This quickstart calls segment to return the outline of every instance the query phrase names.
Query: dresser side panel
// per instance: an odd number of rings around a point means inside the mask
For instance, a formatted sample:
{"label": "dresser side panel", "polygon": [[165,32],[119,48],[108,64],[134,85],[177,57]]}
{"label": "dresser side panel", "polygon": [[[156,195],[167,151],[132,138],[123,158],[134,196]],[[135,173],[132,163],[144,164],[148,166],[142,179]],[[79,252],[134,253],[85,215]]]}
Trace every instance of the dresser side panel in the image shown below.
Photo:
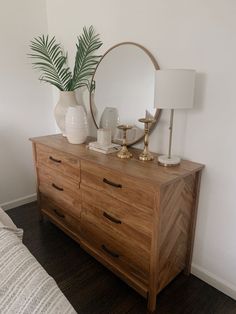
{"label": "dresser side panel", "polygon": [[161,212],[160,235],[160,242],[159,263],[158,267],[159,271],[159,276],[157,284],[157,292],[162,289],[186,267],[187,254],[189,241],[188,242],[193,214],[194,197],[196,174],[190,174],[190,175],[179,179],[178,181],[167,186],[163,190],[161,201]]}

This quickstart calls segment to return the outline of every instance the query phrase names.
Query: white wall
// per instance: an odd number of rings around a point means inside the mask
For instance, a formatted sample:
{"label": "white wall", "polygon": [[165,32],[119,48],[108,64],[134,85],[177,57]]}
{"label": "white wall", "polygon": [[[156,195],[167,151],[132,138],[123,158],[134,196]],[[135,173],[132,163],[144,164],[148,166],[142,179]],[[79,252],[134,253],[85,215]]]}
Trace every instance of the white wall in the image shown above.
{"label": "white wall", "polygon": [[[193,272],[230,295],[236,298],[236,251],[235,247],[236,229],[236,200],[235,196],[236,176],[236,148],[234,144],[234,137],[236,130],[236,108],[235,69],[236,45],[235,37],[236,21],[236,0],[151,0],[147,1],[135,0],[105,0],[95,1],[69,0],[48,0],[47,4],[49,28],[50,33],[55,35],[69,51],[71,64],[74,58],[76,37],[81,31],[83,26],[93,24],[102,37],[104,43],[103,51],[116,43],[129,40],[141,43],[152,52],[157,59],[161,68],[195,68],[198,72],[196,91],[196,108],[188,113],[182,112],[176,113],[173,151],[187,158],[206,164],[206,169],[203,176],[194,251]],[[151,150],[166,152],[167,144],[167,113],[164,113],[162,119],[151,138]]]}
{"label": "white wall", "polygon": [[31,144],[28,140],[29,137],[37,136],[54,132],[54,121],[52,115],[52,99],[50,87],[39,83],[38,79],[38,75],[33,72],[30,62],[26,54],[29,53],[29,41],[35,36],[47,32],[46,3],[44,0],[23,0],[19,1],[11,0],[5,1],[1,0],[0,21],[0,39],[1,43],[0,62],[0,205],[4,205],[4,208],[9,208],[33,199],[35,191],[35,180],[32,162],[32,155]]}

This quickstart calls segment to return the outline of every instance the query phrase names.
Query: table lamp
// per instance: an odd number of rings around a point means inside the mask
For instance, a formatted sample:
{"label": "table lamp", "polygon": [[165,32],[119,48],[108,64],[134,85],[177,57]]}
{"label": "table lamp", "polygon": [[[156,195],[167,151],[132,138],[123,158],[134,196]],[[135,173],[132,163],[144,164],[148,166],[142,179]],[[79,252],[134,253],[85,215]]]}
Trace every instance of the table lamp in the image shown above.
{"label": "table lamp", "polygon": [[169,146],[168,155],[160,156],[158,157],[158,161],[160,165],[167,166],[177,166],[180,162],[180,158],[176,156],[171,156],[172,135],[173,127],[174,109],[186,109],[194,107],[193,106],[195,76],[196,70],[180,69],[167,69],[165,70],[157,70],[155,76],[155,98],[154,107],[162,109],[170,109],[171,111],[170,115],[169,136]]}

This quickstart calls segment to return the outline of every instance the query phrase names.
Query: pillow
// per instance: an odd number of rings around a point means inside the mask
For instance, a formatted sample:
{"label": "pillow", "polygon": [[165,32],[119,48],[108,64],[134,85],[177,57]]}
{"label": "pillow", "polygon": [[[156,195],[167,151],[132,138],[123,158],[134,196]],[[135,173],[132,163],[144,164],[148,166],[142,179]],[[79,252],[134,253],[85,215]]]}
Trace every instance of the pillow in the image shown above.
{"label": "pillow", "polygon": [[15,234],[22,240],[23,236],[23,230],[16,227],[16,226],[8,215],[4,212],[2,208],[0,208],[0,229],[6,229],[11,231]]}
{"label": "pillow", "polygon": [[6,211],[5,213],[1,207],[0,210],[0,222],[5,226],[12,228],[17,228],[16,226],[11,219],[6,213]]}

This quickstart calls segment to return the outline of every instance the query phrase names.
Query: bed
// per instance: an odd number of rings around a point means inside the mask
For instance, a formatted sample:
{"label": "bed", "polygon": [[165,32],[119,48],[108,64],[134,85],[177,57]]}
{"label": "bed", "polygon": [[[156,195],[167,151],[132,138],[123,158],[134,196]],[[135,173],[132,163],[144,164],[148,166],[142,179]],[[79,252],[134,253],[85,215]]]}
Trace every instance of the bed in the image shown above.
{"label": "bed", "polygon": [[0,208],[0,313],[9,314],[34,314],[38,313],[53,314],[71,314],[76,312],[61,291],[52,277],[50,277],[25,246],[22,242],[23,230],[16,227],[8,215]]}

